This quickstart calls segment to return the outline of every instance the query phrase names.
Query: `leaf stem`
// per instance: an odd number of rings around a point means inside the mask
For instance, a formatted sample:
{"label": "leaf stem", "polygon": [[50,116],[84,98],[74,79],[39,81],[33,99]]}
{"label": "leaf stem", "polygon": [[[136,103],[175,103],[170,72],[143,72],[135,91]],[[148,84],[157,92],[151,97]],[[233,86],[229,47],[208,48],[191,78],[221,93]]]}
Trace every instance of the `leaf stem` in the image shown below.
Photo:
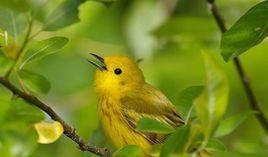
{"label": "leaf stem", "polygon": [[107,157],[111,157],[111,155],[108,149],[107,148],[103,148],[97,147],[85,142],[86,141],[82,140],[80,136],[76,134],[76,129],[72,127],[63,120],[51,107],[46,104],[36,97],[22,91],[16,87],[5,78],[4,77],[0,77],[0,83],[14,94],[28,102],[28,103],[33,105],[37,107],[43,111],[50,116],[51,119],[57,121],[61,123],[64,129],[64,134],[73,141],[78,144],[80,149],[83,151],[88,151],[100,156]]}
{"label": "leaf stem", "polygon": [[38,32],[33,33],[33,35],[29,37],[29,40],[31,40],[41,33],[43,30],[43,28],[37,31]]}
{"label": "leaf stem", "polygon": [[18,73],[16,69],[14,71],[18,80],[22,90],[23,91],[28,94],[29,94],[29,93],[26,88],[24,83],[21,78],[20,78]]}
{"label": "leaf stem", "polygon": [[[234,63],[237,71],[244,87],[249,103],[251,109],[257,111],[257,112],[255,115],[262,126],[265,130],[267,133],[268,131],[268,121],[260,107],[252,88],[249,80],[247,74],[246,74],[242,65],[238,57],[234,58]],[[215,0],[207,0],[210,6],[210,9],[222,33],[226,32],[227,30],[225,23],[222,16],[221,16],[215,3]]]}
{"label": "leaf stem", "polygon": [[14,69],[17,63],[21,57],[23,53],[23,52],[27,45],[29,41],[29,39],[32,29],[33,20],[30,16],[28,19],[29,19],[28,22],[28,28],[23,42],[19,50],[18,51],[17,56],[16,54],[15,61],[14,60],[13,64],[6,74],[5,77],[7,80],[8,78],[9,77],[11,73]]}

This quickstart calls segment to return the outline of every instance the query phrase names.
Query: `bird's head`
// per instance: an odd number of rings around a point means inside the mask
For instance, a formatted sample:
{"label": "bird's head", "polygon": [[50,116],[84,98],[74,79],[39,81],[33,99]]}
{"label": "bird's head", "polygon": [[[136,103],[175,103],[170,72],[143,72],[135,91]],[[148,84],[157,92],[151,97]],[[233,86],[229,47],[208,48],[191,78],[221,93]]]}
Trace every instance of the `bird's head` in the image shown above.
{"label": "bird's head", "polygon": [[115,94],[118,96],[129,90],[133,90],[135,88],[142,86],[145,82],[144,77],[142,72],[139,68],[136,62],[128,57],[124,56],[113,56],[105,57],[103,58],[95,54],[90,54],[97,59],[98,63],[94,61],[90,60],[88,61],[91,63],[95,66],[97,67],[94,84],[95,84],[95,90],[98,95],[107,94],[111,95]]}

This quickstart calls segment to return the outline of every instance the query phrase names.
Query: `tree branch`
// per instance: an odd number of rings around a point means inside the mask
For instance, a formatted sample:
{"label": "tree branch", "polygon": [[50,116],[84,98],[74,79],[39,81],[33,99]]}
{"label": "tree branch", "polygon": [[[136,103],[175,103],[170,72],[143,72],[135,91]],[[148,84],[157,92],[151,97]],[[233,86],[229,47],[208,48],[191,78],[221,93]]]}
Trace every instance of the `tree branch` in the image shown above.
{"label": "tree branch", "polygon": [[[234,63],[237,71],[244,87],[249,103],[251,109],[256,111],[259,112],[255,114],[258,120],[261,124],[264,129],[268,132],[268,121],[260,107],[255,95],[252,89],[250,82],[246,73],[245,73],[243,68],[238,57],[237,57],[235,58],[234,59]],[[222,33],[223,33],[228,30],[227,29],[225,25],[225,23],[222,16],[220,14],[216,5],[215,4],[215,0],[207,0],[208,4],[209,3],[211,11]]]}
{"label": "tree branch", "polygon": [[76,134],[75,129],[66,123],[54,110],[36,97],[26,93],[22,91],[9,82],[6,78],[0,77],[0,84],[1,84],[11,91],[14,95],[16,95],[31,104],[37,107],[43,111],[50,116],[50,118],[61,123],[64,129],[64,134],[80,146],[78,147],[83,151],[88,151],[100,156],[107,157],[111,157],[111,155],[108,149],[104,148],[99,148],[87,143],[79,137],[80,136]]}

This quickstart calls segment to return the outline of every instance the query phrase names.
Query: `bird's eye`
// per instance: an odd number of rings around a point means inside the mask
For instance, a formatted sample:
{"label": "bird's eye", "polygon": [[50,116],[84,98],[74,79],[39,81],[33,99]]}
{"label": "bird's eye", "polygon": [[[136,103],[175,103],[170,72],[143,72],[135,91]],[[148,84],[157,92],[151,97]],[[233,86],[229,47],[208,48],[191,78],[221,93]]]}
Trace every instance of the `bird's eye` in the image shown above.
{"label": "bird's eye", "polygon": [[116,68],[114,71],[115,74],[118,75],[122,73],[122,70],[120,68]]}

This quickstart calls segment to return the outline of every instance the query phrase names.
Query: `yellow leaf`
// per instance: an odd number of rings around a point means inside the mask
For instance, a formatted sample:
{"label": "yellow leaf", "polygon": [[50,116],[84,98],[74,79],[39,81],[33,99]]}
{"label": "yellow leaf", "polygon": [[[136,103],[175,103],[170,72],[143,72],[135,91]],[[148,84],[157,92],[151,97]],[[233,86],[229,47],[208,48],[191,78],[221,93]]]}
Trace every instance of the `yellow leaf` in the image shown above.
{"label": "yellow leaf", "polygon": [[38,139],[38,143],[47,144],[55,142],[62,134],[64,130],[62,124],[56,121],[52,123],[42,122],[36,123],[34,126],[37,132],[39,137]]}

